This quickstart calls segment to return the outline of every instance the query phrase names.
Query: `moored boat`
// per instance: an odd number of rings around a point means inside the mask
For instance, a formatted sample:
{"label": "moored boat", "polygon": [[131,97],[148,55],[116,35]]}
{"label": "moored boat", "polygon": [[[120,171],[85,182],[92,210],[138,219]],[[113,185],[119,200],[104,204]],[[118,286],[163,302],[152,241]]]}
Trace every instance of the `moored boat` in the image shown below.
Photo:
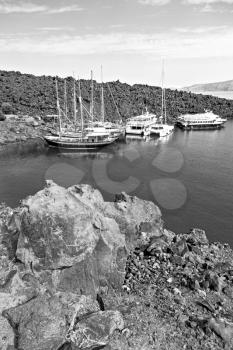
{"label": "moored boat", "polygon": [[148,131],[152,125],[153,125],[157,122],[157,118],[155,114],[149,113],[147,110],[146,113],[143,114],[138,116],[133,117],[127,120],[126,127],[126,131],[125,129],[126,134],[141,135],[141,136],[149,134],[148,133]]}
{"label": "moored boat", "polygon": [[170,135],[174,130],[174,126],[172,125],[164,124],[160,124],[158,123],[150,127],[149,134],[152,135],[156,135],[160,137],[164,137]]}
{"label": "moored boat", "polygon": [[117,139],[115,138],[104,135],[106,136],[102,137],[104,136],[91,135],[87,135],[84,137],[79,137],[81,138],[75,137],[77,138],[73,137],[70,138],[66,136],[45,136],[44,138],[50,147],[63,148],[61,149],[83,150],[91,150],[98,149],[113,143]]}
{"label": "moored boat", "polygon": [[186,114],[179,117],[176,123],[180,128],[188,130],[209,129],[218,129],[224,126],[224,124],[226,121],[226,119],[220,117],[212,112],[206,111],[205,113],[191,114]]}
{"label": "moored boat", "polygon": [[156,135],[160,137],[164,137],[169,135],[170,134],[174,131],[174,125],[169,125],[167,122],[166,100],[166,98],[164,84],[164,63],[163,61],[162,70],[162,86],[161,88],[162,92],[161,117],[159,118],[159,122],[153,125],[151,125],[147,133],[149,135]]}
{"label": "moored boat", "polygon": [[89,132],[84,129],[83,114],[83,108],[81,92],[80,81],[79,82],[79,100],[81,116],[81,122],[79,127],[77,129],[76,110],[76,90],[75,79],[74,82],[74,130],[63,132],[61,117],[61,111],[58,94],[58,90],[57,79],[56,81],[57,102],[58,116],[58,124],[59,128],[58,135],[50,135],[44,136],[44,139],[50,147],[63,148],[61,149],[84,150],[91,150],[100,148],[111,144],[116,141],[117,137],[111,136],[110,137],[109,133],[96,134],[92,132]]}
{"label": "moored boat", "polygon": [[[125,131],[122,125],[121,125],[111,122],[105,120],[104,96],[103,79],[103,74],[102,65],[101,67],[101,110],[100,117],[97,116],[97,120],[94,120],[94,103],[93,82],[93,73],[91,70],[91,88],[90,109],[90,120],[88,124],[85,128],[85,131],[89,133],[96,134],[94,135],[100,136],[104,134],[108,134],[111,137],[115,137],[119,138]],[[116,108],[119,115],[120,117],[120,114],[113,96],[111,90],[110,91],[111,95]]]}

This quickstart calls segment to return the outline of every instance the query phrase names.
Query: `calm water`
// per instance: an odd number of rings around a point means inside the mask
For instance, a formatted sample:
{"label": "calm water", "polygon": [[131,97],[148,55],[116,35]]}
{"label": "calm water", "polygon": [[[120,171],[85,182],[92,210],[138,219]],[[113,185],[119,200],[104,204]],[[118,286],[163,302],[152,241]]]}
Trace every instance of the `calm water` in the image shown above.
{"label": "calm water", "polygon": [[78,183],[88,183],[101,190],[106,200],[113,200],[115,192],[124,191],[137,195],[142,198],[152,200],[160,206],[167,227],[176,232],[187,232],[192,227],[199,227],[205,229],[210,239],[229,242],[233,246],[233,222],[232,218],[233,200],[233,121],[229,121],[223,130],[205,131],[182,131],[178,129],[167,138],[146,140],[134,139],[124,140],[101,150],[97,153],[64,153],[46,148],[40,143],[32,143],[31,145],[11,146],[6,147],[0,151],[0,201],[14,207],[18,205],[20,200],[30,194],[34,194],[44,186],[46,179],[51,179],[64,186],[68,186]]}

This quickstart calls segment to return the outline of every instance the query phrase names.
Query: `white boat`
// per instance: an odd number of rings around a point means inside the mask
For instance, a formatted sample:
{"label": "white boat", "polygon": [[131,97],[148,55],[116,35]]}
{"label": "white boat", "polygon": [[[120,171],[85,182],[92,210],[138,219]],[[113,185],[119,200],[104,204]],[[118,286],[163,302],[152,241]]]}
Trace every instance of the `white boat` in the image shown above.
{"label": "white boat", "polygon": [[143,114],[138,116],[133,117],[127,120],[125,132],[127,134],[142,135],[140,136],[147,135],[148,133],[148,131],[152,125],[156,124],[157,120],[157,116],[155,114],[149,113],[147,110],[146,113]]}
{"label": "white boat", "polygon": [[176,124],[180,127],[184,129],[190,130],[193,129],[217,129],[223,127],[225,122],[228,120],[223,118],[222,118],[212,112],[208,111],[204,112],[206,113],[190,114],[186,114],[179,117]]}
{"label": "white boat", "polygon": [[88,131],[86,132],[94,133],[98,135],[106,134],[106,133],[110,135],[111,136],[118,137],[124,134],[124,128],[121,126],[114,123],[108,122],[94,122],[84,130]]}
{"label": "white boat", "polygon": [[174,131],[174,127],[173,125],[163,124],[158,123],[150,127],[149,134],[150,135],[156,135],[160,137],[164,137],[169,135],[170,134]]}
{"label": "white boat", "polygon": [[160,121],[154,125],[151,126],[148,131],[148,135],[156,135],[160,137],[164,137],[169,135],[170,134],[174,131],[174,125],[171,125],[167,124],[166,102],[166,98],[164,84],[164,64],[163,62],[162,71],[162,97],[161,114]]}

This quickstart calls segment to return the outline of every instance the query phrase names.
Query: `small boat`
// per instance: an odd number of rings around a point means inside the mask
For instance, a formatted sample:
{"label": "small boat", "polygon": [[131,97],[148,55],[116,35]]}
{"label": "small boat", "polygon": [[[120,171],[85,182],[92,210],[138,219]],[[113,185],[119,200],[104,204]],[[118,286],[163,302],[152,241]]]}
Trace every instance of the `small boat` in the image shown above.
{"label": "small boat", "polygon": [[170,134],[174,131],[174,127],[173,125],[169,125],[165,123],[166,124],[159,124],[159,123],[150,127],[149,134],[150,135],[156,135],[160,137],[164,137],[169,135]]}
{"label": "small boat", "polygon": [[157,118],[155,114],[149,113],[146,109],[146,113],[143,114],[138,116],[133,117],[127,120],[126,127],[126,131],[125,129],[126,134],[131,134],[145,136],[143,135],[148,135],[148,132],[151,126],[156,124],[157,120]]}
{"label": "small boat", "polygon": [[213,129],[218,129],[223,127],[225,122],[228,120],[223,118],[222,118],[212,112],[208,111],[204,112],[206,113],[190,114],[186,114],[179,117],[176,123],[180,128],[188,130]]}

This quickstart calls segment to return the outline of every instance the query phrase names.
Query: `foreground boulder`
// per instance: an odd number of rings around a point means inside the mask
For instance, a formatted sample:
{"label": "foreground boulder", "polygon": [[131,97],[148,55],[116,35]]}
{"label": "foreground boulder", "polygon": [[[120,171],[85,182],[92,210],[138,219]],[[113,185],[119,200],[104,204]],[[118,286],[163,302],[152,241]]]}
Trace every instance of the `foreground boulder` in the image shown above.
{"label": "foreground boulder", "polygon": [[27,350],[90,349],[98,348],[107,344],[110,337],[116,329],[123,330],[124,323],[121,313],[111,309],[106,310],[101,296],[106,295],[110,290],[116,294],[121,288],[125,278],[126,261],[131,249],[141,242],[148,242],[154,237],[161,237],[164,233],[160,210],[154,204],[123,194],[117,196],[114,203],[105,202],[100,192],[87,185],[78,185],[66,189],[48,181],[47,186],[40,192],[24,200],[19,208],[13,210],[4,206],[0,207],[0,284],[0,350],[19,349]]}
{"label": "foreground boulder", "polygon": [[68,188],[68,190],[51,183],[44,190],[39,192],[34,196],[27,199],[23,202],[24,209],[21,214],[21,225],[16,254],[18,259],[24,263],[27,268],[33,270],[35,274],[43,275],[45,271],[50,271],[52,287],[56,290],[78,292],[81,294],[93,294],[97,293],[101,286],[109,285],[115,288],[120,287],[124,279],[124,271],[127,252],[124,235],[120,231],[119,227],[115,220],[107,217],[97,211],[90,205],[83,201],[75,187]]}

